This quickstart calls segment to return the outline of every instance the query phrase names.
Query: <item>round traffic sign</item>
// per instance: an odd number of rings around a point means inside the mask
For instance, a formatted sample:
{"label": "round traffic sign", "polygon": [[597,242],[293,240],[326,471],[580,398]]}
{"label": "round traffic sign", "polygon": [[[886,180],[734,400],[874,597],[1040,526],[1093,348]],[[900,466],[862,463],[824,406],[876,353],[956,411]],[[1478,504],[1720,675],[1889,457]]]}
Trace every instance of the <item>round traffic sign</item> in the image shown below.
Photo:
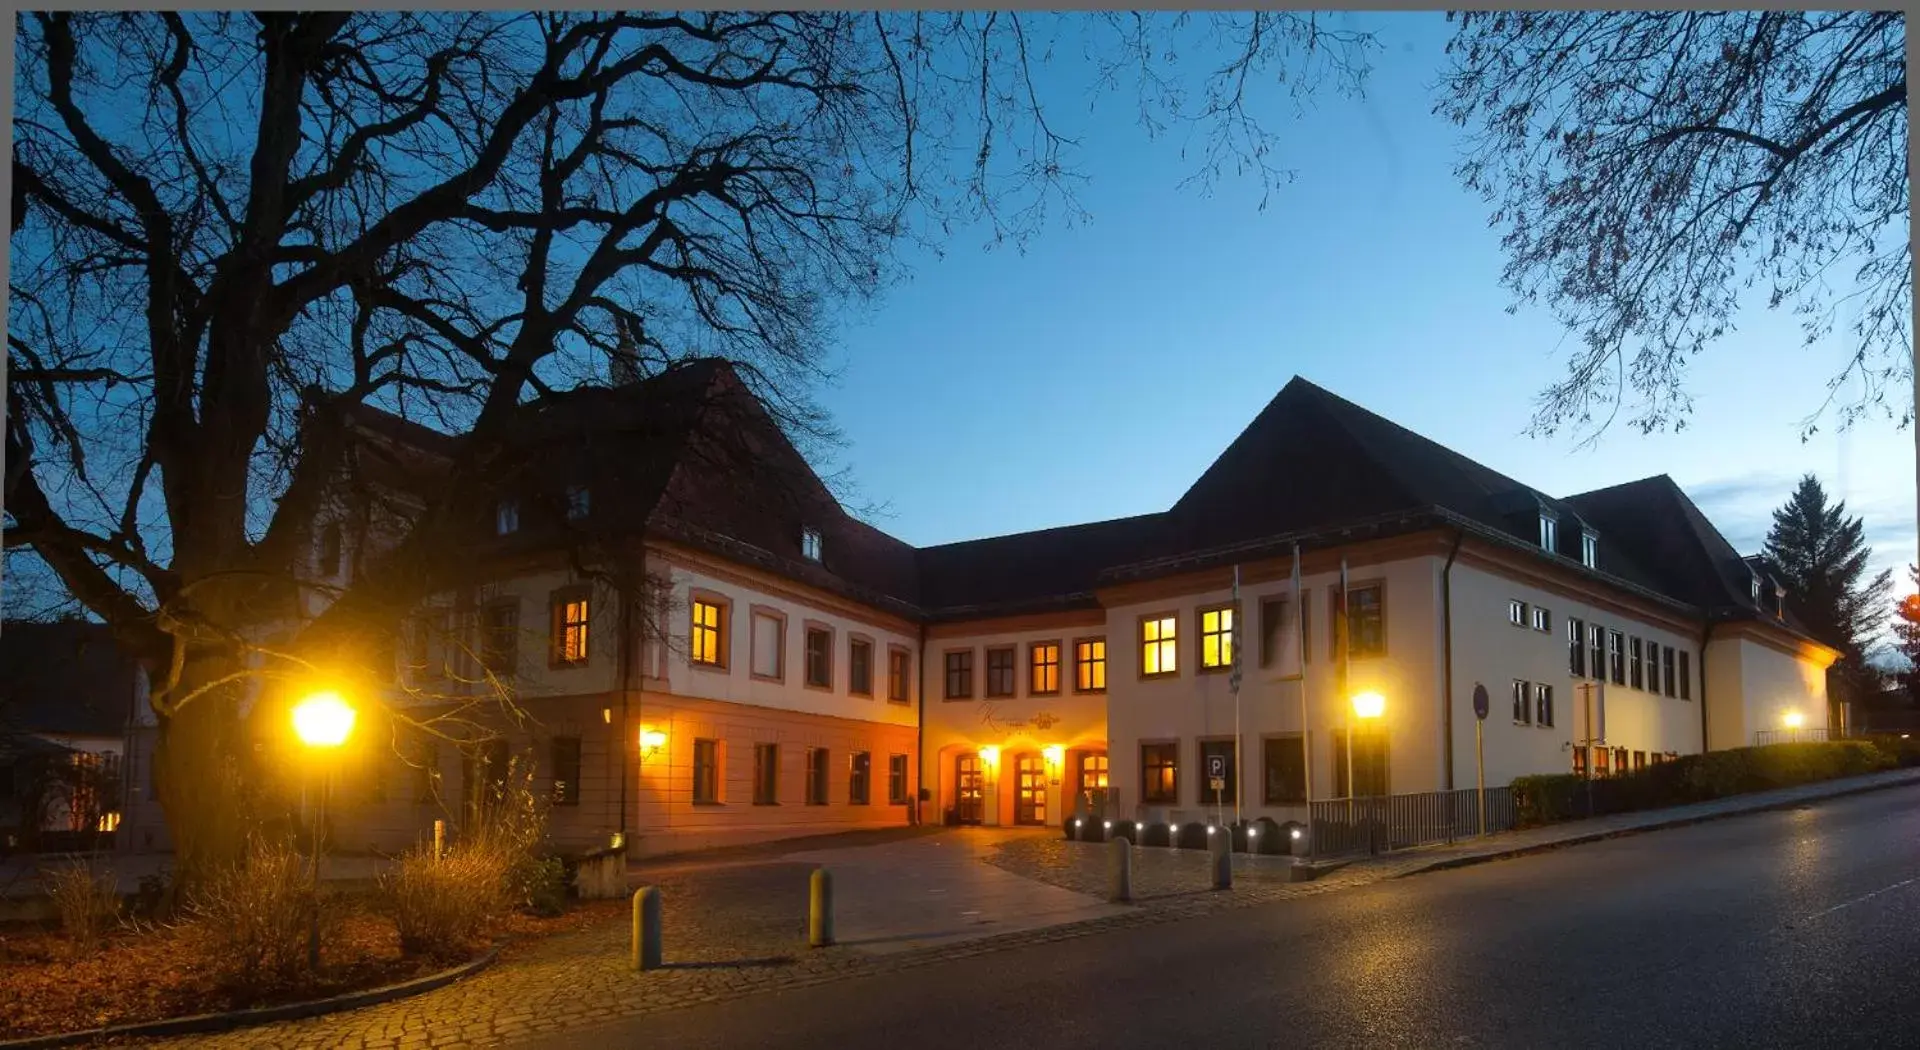
{"label": "round traffic sign", "polygon": [[1486,687],[1482,684],[1476,683],[1472,695],[1473,709],[1477,719],[1484,720],[1488,717],[1490,706],[1490,699]]}

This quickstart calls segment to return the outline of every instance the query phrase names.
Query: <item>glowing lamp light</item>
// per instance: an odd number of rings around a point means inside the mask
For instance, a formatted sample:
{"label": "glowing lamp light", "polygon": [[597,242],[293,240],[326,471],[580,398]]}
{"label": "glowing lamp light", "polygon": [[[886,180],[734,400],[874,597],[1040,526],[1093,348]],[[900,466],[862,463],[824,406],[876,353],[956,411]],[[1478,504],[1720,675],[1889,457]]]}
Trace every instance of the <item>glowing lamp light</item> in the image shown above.
{"label": "glowing lamp light", "polygon": [[1208,835],[1213,835],[1217,830],[1214,826],[1210,825],[1206,829]]}
{"label": "glowing lamp light", "polygon": [[1058,767],[1064,760],[1064,748],[1060,745],[1049,745],[1042,750],[1044,760],[1050,765]]}
{"label": "glowing lamp light", "polygon": [[1290,831],[1291,838],[1297,840],[1302,837],[1301,829],[1295,828]]}
{"label": "glowing lamp light", "polygon": [[1075,818],[1072,823],[1076,828],[1082,826],[1082,820],[1079,818]]}
{"label": "glowing lamp light", "polygon": [[996,746],[986,746],[979,749],[979,757],[986,766],[998,766],[1000,755],[1000,749]]}
{"label": "glowing lamp light", "polygon": [[652,755],[664,747],[667,739],[664,731],[642,727],[639,738],[643,755]]}
{"label": "glowing lamp light", "polygon": [[336,691],[321,691],[308,696],[294,707],[292,714],[295,733],[304,744],[316,747],[337,747],[343,744],[351,733],[356,717],[355,711]]}
{"label": "glowing lamp light", "polygon": [[1110,830],[1112,826],[1112,821],[1106,821],[1102,823],[1104,828]]}
{"label": "glowing lamp light", "polygon": [[1804,717],[1799,711],[1789,711],[1783,717],[1783,723],[1786,729],[1795,730],[1802,728],[1804,721]]}
{"label": "glowing lamp light", "polygon": [[1249,828],[1247,832],[1248,838],[1256,838],[1258,835],[1258,830],[1254,828]]}
{"label": "glowing lamp light", "polygon": [[1355,716],[1361,719],[1370,719],[1382,717],[1384,711],[1385,701],[1383,696],[1377,692],[1367,691],[1355,695],[1352,699],[1352,703]]}

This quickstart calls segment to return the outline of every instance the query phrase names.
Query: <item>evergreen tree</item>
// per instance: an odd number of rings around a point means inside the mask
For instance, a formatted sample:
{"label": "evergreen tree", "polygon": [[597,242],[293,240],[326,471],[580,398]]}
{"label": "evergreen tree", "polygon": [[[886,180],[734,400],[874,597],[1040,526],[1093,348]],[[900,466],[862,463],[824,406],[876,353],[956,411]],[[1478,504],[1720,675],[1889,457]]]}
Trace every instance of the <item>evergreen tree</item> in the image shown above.
{"label": "evergreen tree", "polygon": [[1815,637],[1843,654],[1828,673],[1829,700],[1863,702],[1880,693],[1880,674],[1865,660],[1866,649],[1883,624],[1884,596],[1891,583],[1890,569],[1862,583],[1872,551],[1864,539],[1862,519],[1846,517],[1844,501],[1831,504],[1816,477],[1807,474],[1785,505],[1773,512],[1773,524],[1762,552],[1766,563],[1788,589],[1788,608]]}
{"label": "evergreen tree", "polygon": [[1907,701],[1914,706],[1920,706],[1920,565],[1913,565],[1908,568],[1916,590],[1895,603],[1895,617],[1893,624],[1895,650],[1909,662],[1908,669],[1901,674]]}

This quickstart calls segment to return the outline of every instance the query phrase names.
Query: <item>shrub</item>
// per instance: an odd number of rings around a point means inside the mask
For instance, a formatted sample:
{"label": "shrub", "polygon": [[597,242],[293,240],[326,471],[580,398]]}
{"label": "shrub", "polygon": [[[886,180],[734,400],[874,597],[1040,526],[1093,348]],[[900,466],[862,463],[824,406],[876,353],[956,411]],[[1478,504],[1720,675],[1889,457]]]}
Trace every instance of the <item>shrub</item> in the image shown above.
{"label": "shrub", "polygon": [[1895,735],[1887,735],[1876,738],[1873,743],[1890,761],[1892,765],[1901,768],[1920,766],[1920,739],[1905,738]]}
{"label": "shrub", "polygon": [[1142,826],[1140,845],[1146,846],[1155,846],[1164,847],[1172,844],[1172,832],[1168,824],[1162,823],[1150,823]]}
{"label": "shrub", "polygon": [[1105,829],[1106,837],[1110,839],[1124,839],[1131,844],[1137,844],[1139,839],[1139,826],[1136,822],[1128,820],[1113,820],[1110,829]]}
{"label": "shrub", "polygon": [[1780,744],[1706,752],[1619,775],[1592,779],[1590,791],[1586,779],[1572,773],[1518,777],[1512,782],[1517,826],[1526,826],[1690,803],[1868,773],[1890,766],[1897,760],[1885,750],[1862,740]]}
{"label": "shrub", "polygon": [[117,891],[117,881],[111,871],[96,871],[85,862],[71,862],[43,871],[42,877],[59,919],[61,930],[75,949],[84,951],[93,948],[118,916],[121,904]]}
{"label": "shrub", "polygon": [[380,879],[380,896],[395,923],[403,954],[454,957],[469,951],[488,922],[510,908],[507,873],[499,853],[466,847],[454,848],[436,861],[429,846],[420,846],[402,855]]}
{"label": "shrub", "polygon": [[220,961],[225,981],[240,987],[262,987],[294,977],[304,968],[310,929],[319,906],[311,884],[310,861],[286,842],[253,836],[238,863],[212,871],[191,886],[187,912],[213,941],[214,957]]}
{"label": "shrub", "polygon": [[1072,841],[1076,839],[1079,824],[1082,818],[1074,815],[1069,815],[1062,821],[1062,829],[1065,840]]}
{"label": "shrub", "polygon": [[1203,850],[1208,848],[1208,842],[1207,825],[1197,822],[1191,822],[1180,826],[1178,833],[1178,847],[1185,849],[1198,849]]}

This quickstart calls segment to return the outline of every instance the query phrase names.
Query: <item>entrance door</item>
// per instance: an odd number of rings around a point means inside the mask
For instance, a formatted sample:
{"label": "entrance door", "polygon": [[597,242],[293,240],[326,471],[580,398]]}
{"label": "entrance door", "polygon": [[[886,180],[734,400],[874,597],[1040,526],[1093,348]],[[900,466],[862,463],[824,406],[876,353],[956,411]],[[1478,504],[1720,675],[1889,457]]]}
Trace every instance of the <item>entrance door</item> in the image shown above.
{"label": "entrance door", "polygon": [[984,781],[982,762],[977,753],[959,755],[956,762],[956,812],[958,824],[979,825],[983,819]]}
{"label": "entrance door", "polygon": [[1023,825],[1045,825],[1047,821],[1047,780],[1043,757],[1038,754],[1023,754],[1016,759],[1016,790],[1015,823]]}

